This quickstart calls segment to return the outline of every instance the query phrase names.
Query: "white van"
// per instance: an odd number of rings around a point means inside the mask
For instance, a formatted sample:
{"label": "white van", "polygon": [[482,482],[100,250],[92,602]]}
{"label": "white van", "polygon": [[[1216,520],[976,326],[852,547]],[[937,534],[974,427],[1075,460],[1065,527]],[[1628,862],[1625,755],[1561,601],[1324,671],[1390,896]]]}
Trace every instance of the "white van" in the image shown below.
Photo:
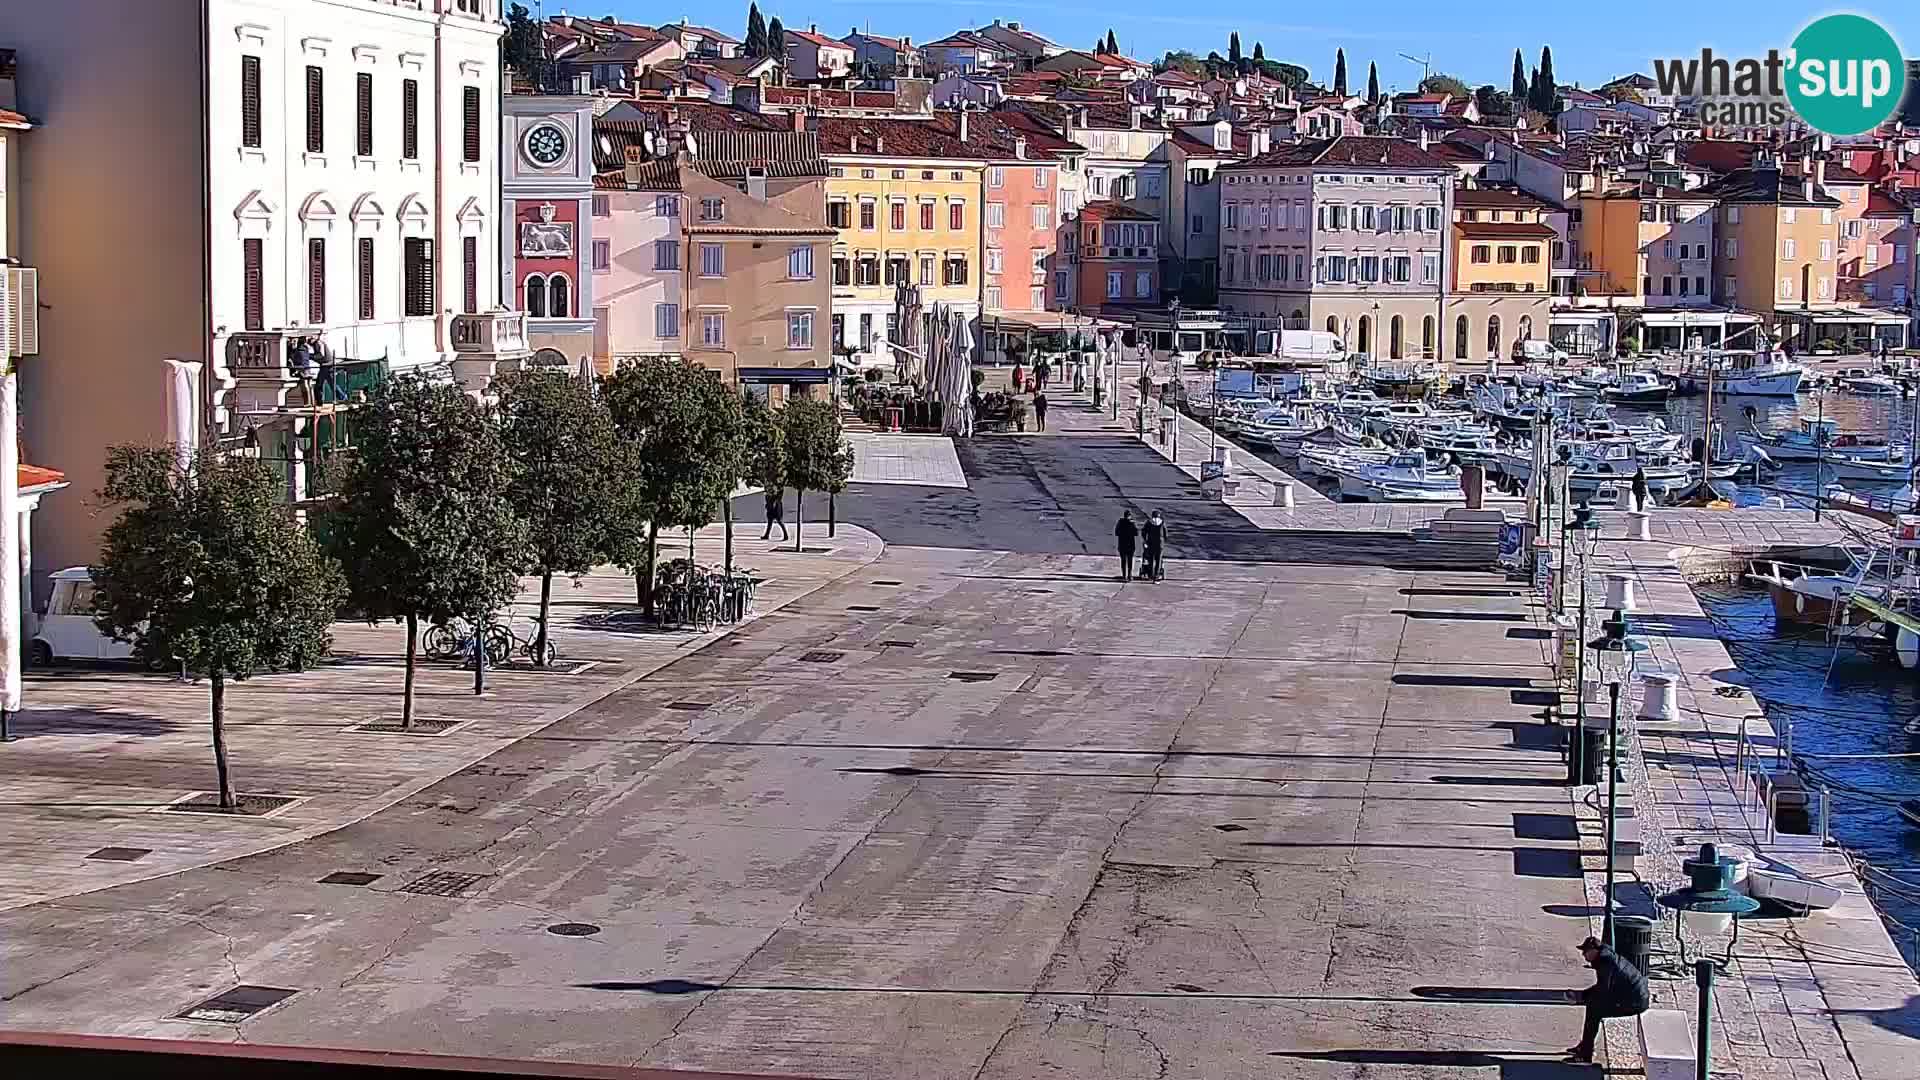
{"label": "white van", "polygon": [[131,642],[117,642],[99,630],[93,619],[93,585],[88,567],[73,567],[52,573],[53,590],[46,611],[35,616],[30,625],[27,655],[28,663],[37,666],[50,665],[58,659],[102,660],[122,660],[131,658],[133,650]]}
{"label": "white van", "polygon": [[1554,347],[1547,341],[1529,338],[1515,343],[1513,357],[1516,362],[1529,363],[1551,363],[1556,364],[1566,362],[1569,358],[1565,351]]}

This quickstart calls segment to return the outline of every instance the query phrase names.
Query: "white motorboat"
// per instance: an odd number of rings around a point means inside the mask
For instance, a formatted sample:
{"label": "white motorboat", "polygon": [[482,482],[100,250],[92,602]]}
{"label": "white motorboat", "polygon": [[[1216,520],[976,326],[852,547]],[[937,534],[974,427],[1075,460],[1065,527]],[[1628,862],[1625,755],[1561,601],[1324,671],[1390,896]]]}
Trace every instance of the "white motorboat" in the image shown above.
{"label": "white motorboat", "polygon": [[1824,474],[1838,479],[1859,480],[1889,484],[1902,484],[1912,478],[1913,467],[1897,454],[1891,460],[1883,462],[1839,457],[1828,458],[1818,468]]}
{"label": "white motorboat", "polygon": [[1764,432],[1754,429],[1745,434],[1745,439],[1761,447],[1775,460],[1807,462],[1845,458],[1857,461],[1891,462],[1897,448],[1882,436],[1839,431],[1836,420],[1801,418],[1798,430],[1785,432]]}
{"label": "white motorboat", "polygon": [[1421,436],[1421,446],[1431,462],[1445,463],[1450,460],[1460,465],[1488,465],[1500,450],[1491,435],[1457,431]]}
{"label": "white motorboat", "polygon": [[1425,455],[1416,451],[1397,453],[1382,463],[1354,463],[1337,470],[1341,497],[1371,502],[1430,502],[1459,500],[1464,498],[1458,470],[1450,467],[1436,468],[1429,464]]}
{"label": "white motorboat", "polygon": [[1741,396],[1790,397],[1796,395],[1808,377],[1805,367],[1772,350],[1733,351],[1701,356],[1690,362],[1680,377],[1683,387],[1690,392],[1703,391],[1710,384],[1717,393]]}
{"label": "white motorboat", "polygon": [[1298,450],[1298,439],[1327,427],[1324,417],[1315,410],[1301,405],[1289,405],[1264,409],[1255,413],[1241,425],[1238,438],[1251,445],[1278,448],[1277,441],[1292,441],[1292,450]]}
{"label": "white motorboat", "polygon": [[[1643,451],[1631,437],[1619,436],[1610,438],[1565,444],[1572,470],[1567,481],[1575,499],[1591,499],[1603,484],[1629,484],[1636,472],[1644,472],[1650,498],[1665,502],[1691,491],[1701,480],[1698,465],[1676,459],[1670,454]],[[1508,488],[1523,488],[1532,475],[1531,449],[1521,447],[1497,452],[1492,465],[1504,477]],[[1728,479],[1739,466],[1716,466],[1707,473],[1711,479]]]}
{"label": "white motorboat", "polygon": [[1891,377],[1881,374],[1868,374],[1845,378],[1842,383],[1848,392],[1859,395],[1872,396],[1897,396],[1900,391],[1899,384]]}
{"label": "white motorboat", "polygon": [[1370,390],[1354,390],[1342,393],[1333,404],[1333,410],[1344,416],[1356,418],[1363,416],[1374,409],[1386,404],[1384,400]]}
{"label": "white motorboat", "polygon": [[1672,385],[1655,372],[1644,370],[1622,371],[1613,384],[1600,390],[1601,397],[1606,401],[1617,404],[1644,405],[1665,403],[1671,395]]}
{"label": "white motorboat", "polygon": [[1380,448],[1332,447],[1303,444],[1298,451],[1297,463],[1300,474],[1308,478],[1329,479],[1337,477],[1341,470],[1353,468],[1366,464],[1383,464],[1393,456],[1395,452]]}

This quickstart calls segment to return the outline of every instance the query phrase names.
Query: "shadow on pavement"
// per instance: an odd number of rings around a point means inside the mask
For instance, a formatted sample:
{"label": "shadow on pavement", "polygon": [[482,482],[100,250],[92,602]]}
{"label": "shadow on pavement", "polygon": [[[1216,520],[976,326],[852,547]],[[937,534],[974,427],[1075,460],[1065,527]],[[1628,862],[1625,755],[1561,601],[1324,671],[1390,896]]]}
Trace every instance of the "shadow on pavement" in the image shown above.
{"label": "shadow on pavement", "polygon": [[1338,1063],[1362,1066],[1400,1066],[1434,1068],[1498,1068],[1500,1080],[1589,1080],[1604,1073],[1623,1073],[1627,1070],[1602,1070],[1597,1067],[1552,1060],[1551,1056],[1527,1051],[1339,1049],[1323,1051],[1271,1051],[1268,1056],[1300,1060]]}

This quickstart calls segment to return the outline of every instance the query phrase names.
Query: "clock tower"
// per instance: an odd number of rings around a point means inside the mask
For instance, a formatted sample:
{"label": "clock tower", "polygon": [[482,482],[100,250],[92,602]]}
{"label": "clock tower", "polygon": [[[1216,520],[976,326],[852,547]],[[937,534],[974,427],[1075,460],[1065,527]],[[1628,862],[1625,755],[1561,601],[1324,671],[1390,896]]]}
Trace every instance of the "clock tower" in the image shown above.
{"label": "clock tower", "polygon": [[501,173],[503,217],[512,224],[502,233],[503,294],[510,297],[509,306],[526,312],[529,344],[534,351],[533,363],[578,368],[583,356],[600,360],[606,350],[596,347],[596,312],[592,286],[596,255],[606,257],[604,236],[596,236],[594,213],[592,125],[593,96],[518,93],[505,96],[502,103]]}

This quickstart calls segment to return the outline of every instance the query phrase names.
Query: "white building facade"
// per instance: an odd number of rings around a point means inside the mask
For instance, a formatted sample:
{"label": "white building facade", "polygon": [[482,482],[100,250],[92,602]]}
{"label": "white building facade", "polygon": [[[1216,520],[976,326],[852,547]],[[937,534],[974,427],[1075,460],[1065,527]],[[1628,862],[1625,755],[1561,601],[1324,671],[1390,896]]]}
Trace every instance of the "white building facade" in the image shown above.
{"label": "white building facade", "polygon": [[[74,0],[57,5],[15,4],[5,28],[23,63],[22,100],[63,120],[61,135],[27,163],[26,183],[45,193],[23,242],[43,269],[44,342],[54,355],[25,381],[27,433],[87,491],[99,486],[108,444],[164,441],[168,430],[163,360],[201,365],[195,424],[202,437],[253,446],[284,470],[290,496],[305,495],[314,406],[338,399],[382,371],[425,369],[482,384],[501,360],[525,356],[524,322],[500,305],[500,0],[199,0],[197,18],[177,5]],[[50,560],[68,566],[92,560],[104,522],[77,502],[43,520]]]}

